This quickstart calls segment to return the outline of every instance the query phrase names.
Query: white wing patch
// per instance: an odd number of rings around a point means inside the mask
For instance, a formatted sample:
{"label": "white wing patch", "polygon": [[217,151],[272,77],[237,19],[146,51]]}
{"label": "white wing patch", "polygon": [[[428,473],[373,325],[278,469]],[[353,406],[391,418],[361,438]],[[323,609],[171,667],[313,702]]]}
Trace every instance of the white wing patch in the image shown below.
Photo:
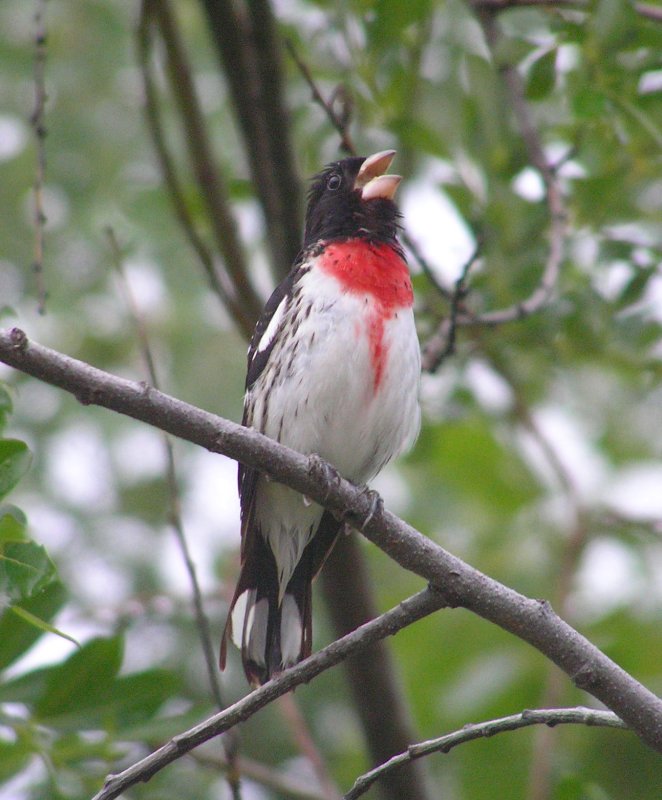
{"label": "white wing patch", "polygon": [[274,338],[280,325],[288,301],[288,297],[284,297],[279,304],[273,314],[260,340],[256,349],[256,353],[262,352],[264,350],[270,345]]}

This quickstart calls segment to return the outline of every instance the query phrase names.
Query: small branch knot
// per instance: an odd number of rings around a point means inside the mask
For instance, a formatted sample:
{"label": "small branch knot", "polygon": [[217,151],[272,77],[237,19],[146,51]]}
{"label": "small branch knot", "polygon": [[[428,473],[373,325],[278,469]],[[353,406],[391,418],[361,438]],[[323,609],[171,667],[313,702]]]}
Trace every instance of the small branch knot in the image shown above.
{"label": "small branch knot", "polygon": [[579,688],[588,690],[596,683],[596,676],[595,671],[591,665],[585,662],[572,677],[573,683]]}
{"label": "small branch knot", "polygon": [[9,334],[12,347],[16,350],[22,352],[26,352],[28,345],[28,337],[22,329],[15,327],[10,330]]}

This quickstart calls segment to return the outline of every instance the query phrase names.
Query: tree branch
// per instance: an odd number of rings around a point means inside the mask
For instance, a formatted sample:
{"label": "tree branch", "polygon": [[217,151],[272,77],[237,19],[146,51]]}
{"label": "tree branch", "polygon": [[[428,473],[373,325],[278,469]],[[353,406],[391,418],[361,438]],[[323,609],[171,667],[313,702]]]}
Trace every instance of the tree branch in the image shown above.
{"label": "tree branch", "polygon": [[[548,302],[557,283],[563,258],[567,219],[564,201],[555,167],[547,159],[539,134],[526,102],[521,76],[513,65],[507,65],[500,71],[503,78],[507,100],[511,108],[532,165],[541,175],[546,191],[546,201],[550,216],[549,250],[538,285],[528,297],[506,308],[485,312],[479,315],[458,314],[455,320],[457,326],[479,325],[494,326],[520,320],[540,311]],[[444,358],[451,329],[449,319],[444,319],[436,332],[425,344],[423,350],[423,368],[433,373]],[[489,47],[494,52],[500,36],[495,13],[502,7],[497,4],[476,2],[471,4],[477,12]]]}
{"label": "tree branch", "polygon": [[[555,9],[563,9],[567,8],[590,12],[593,8],[587,0],[471,0],[471,5],[475,10],[486,9],[493,11],[503,11],[511,9],[533,7]],[[640,2],[633,4],[634,10],[641,16],[655,22],[662,22],[662,7],[647,3]]]}
{"label": "tree branch", "polygon": [[282,97],[282,72],[272,10],[267,0],[253,0],[247,4],[248,14],[242,4],[225,0],[201,0],[228,84],[246,148],[252,177],[266,220],[268,245],[275,274],[279,280],[288,273],[300,247],[301,189],[293,158],[288,118]]}
{"label": "tree branch", "polygon": [[95,404],[135,418],[218,453],[222,453],[260,471],[325,506],[340,519],[350,520],[364,535],[405,568],[426,579],[439,590],[450,605],[467,609],[531,644],[569,675],[575,685],[593,695],[617,714],[652,748],[662,753],[662,701],[554,613],[548,602],[527,598],[468,565],[416,531],[384,508],[374,509],[374,497],[339,476],[330,477],[317,456],[304,456],[254,431],[214,415],[162,393],[145,384],[122,379],[28,340],[23,330],[0,330],[0,361],[69,392],[85,404]]}
{"label": "tree branch", "polygon": [[551,727],[561,724],[579,724],[626,729],[625,723],[616,715],[610,712],[581,707],[573,708],[526,710],[521,713],[480,723],[465,725],[462,729],[440,737],[412,745],[404,752],[394,757],[387,762],[359,777],[350,790],[344,795],[344,800],[355,800],[367,792],[374,782],[411,761],[435,753],[447,753],[456,746],[473,740],[492,736],[496,734],[516,730],[533,725],[547,725]]}
{"label": "tree branch", "polygon": [[[239,297],[230,277],[225,269],[221,272],[217,267],[217,262],[198,230],[188,206],[182,186],[172,157],[166,143],[156,88],[150,61],[150,25],[147,0],[143,7],[137,32],[138,58],[143,80],[146,119],[165,185],[168,190],[175,214],[207,277],[211,288],[221,301],[246,340],[250,340],[255,322],[255,309],[251,312]],[[232,254],[227,250],[226,255]]]}
{"label": "tree branch", "polygon": [[[174,452],[171,437],[162,432],[166,469],[165,482],[169,506],[167,515],[188,576],[191,591],[193,612],[207,671],[210,688],[218,709],[222,711],[225,706],[221,692],[220,680],[213,648],[209,620],[204,610],[203,599],[195,565],[190,551],[181,513],[181,501]],[[124,269],[119,244],[113,230],[108,228],[107,233],[121,289],[135,328],[138,346],[150,381],[156,389],[159,385],[156,368],[147,330]],[[220,745],[228,764],[226,776],[233,798],[241,800],[239,777],[236,767],[236,757],[238,746],[236,732],[232,731],[220,741]]]}
{"label": "tree branch", "polygon": [[234,288],[233,299],[239,299],[244,313],[254,321],[258,318],[262,304],[249,278],[245,256],[238,234],[236,223],[231,212],[228,191],[222,175],[216,167],[215,160],[208,137],[183,44],[169,4],[166,0],[144,0],[143,13],[143,40],[146,48],[146,18],[151,17],[157,25],[164,44],[167,57],[166,64],[170,82],[186,134],[185,139],[197,183],[207,208],[210,227],[214,234],[216,245],[224,260],[226,272]]}
{"label": "tree branch", "polygon": [[[381,640],[368,650],[362,650],[347,660],[344,665],[357,714],[363,728],[371,764],[378,766],[418,738],[391,649]],[[320,579],[333,629],[337,638],[345,635],[378,615],[368,564],[356,535],[340,536],[320,575]],[[378,785],[383,798],[423,800],[428,797],[423,763],[408,765],[397,773],[385,777]]]}
{"label": "tree branch", "polygon": [[45,113],[48,97],[45,84],[46,46],[47,35],[45,18],[46,14],[46,0],[38,0],[34,17],[35,32],[34,47],[34,106],[30,121],[35,136],[36,152],[35,174],[33,188],[34,254],[32,268],[35,276],[37,295],[37,310],[42,315],[46,313],[47,292],[45,287],[44,270],[44,228],[47,220],[44,208],[44,184],[46,176],[46,134]]}
{"label": "tree branch", "polygon": [[322,672],[337,664],[358,650],[396,632],[415,621],[443,607],[445,603],[443,597],[433,589],[426,589],[409,598],[379,617],[333,643],[281,674],[233,705],[185,732],[176,736],[163,746],[119,774],[109,776],[102,790],[95,795],[93,800],[110,800],[137,783],[146,781],[163,768],[194,748],[249,718],[262,708],[302,683],[307,683]]}

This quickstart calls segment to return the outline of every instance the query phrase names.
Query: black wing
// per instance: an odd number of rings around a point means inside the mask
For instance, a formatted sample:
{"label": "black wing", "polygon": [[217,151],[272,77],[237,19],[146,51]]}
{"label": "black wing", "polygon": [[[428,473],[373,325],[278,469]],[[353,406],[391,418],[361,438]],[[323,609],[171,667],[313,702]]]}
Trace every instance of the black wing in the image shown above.
{"label": "black wing", "polygon": [[[245,387],[247,393],[265,368],[278,338],[277,330],[266,345],[259,350],[260,344],[269,325],[282,302],[293,295],[293,288],[306,270],[303,251],[288,275],[275,289],[267,302],[255,328],[248,351],[247,377]],[[251,523],[256,485],[259,473],[255,470],[238,463],[238,483],[241,507],[242,527],[242,554],[246,545],[246,537],[252,526]],[[242,422],[243,426],[251,427],[250,405],[245,399]]]}
{"label": "black wing", "polygon": [[[255,328],[248,351],[248,363],[245,389],[249,390],[265,368],[278,336],[276,332],[268,344],[260,350],[258,349],[264,335],[274,315],[282,302],[292,295],[293,286],[300,278],[302,274],[302,265],[299,258],[288,275],[275,289],[267,302]],[[244,409],[244,419],[242,424],[246,424]]]}

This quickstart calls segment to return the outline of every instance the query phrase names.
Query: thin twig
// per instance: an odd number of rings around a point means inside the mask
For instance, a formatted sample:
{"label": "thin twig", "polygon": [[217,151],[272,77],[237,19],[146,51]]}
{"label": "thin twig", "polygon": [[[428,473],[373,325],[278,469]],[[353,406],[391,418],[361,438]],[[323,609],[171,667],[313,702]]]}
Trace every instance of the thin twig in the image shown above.
{"label": "thin twig", "polygon": [[[531,294],[525,299],[505,308],[474,315],[465,313],[458,314],[455,321],[456,326],[495,326],[524,319],[542,310],[548,303],[558,281],[563,258],[567,223],[567,215],[556,167],[550,163],[546,155],[537,129],[526,102],[521,77],[515,67],[510,65],[500,69],[509,102],[533,167],[538,170],[544,182],[550,221],[548,253],[539,282]],[[433,372],[437,369],[446,350],[450,327],[448,319],[444,319],[435,333],[428,339],[423,348],[423,359],[424,369]],[[485,7],[478,3],[479,15],[490,50],[495,50],[501,36],[495,17],[495,10],[489,3]]]}
{"label": "thin twig", "polygon": [[301,244],[301,188],[293,158],[290,127],[283,96],[281,63],[271,4],[263,0],[241,4],[227,0],[201,0],[207,15],[210,31],[219,55],[244,143],[257,196],[264,212],[267,230],[267,243],[275,276],[280,281],[289,271]]}
{"label": "thin twig", "polygon": [[189,64],[169,2],[165,0],[143,0],[143,20],[152,19],[157,26],[167,54],[166,65],[170,83],[185,131],[185,140],[199,189],[207,207],[209,222],[218,250],[222,255],[227,275],[232,283],[237,304],[243,306],[246,316],[253,321],[258,318],[262,304],[249,277],[248,266],[231,209],[227,187],[216,164],[193,81]]}
{"label": "thin twig", "polygon": [[424,348],[422,363],[422,370],[431,372],[437,369],[445,359],[455,353],[456,339],[462,304],[467,294],[467,280],[471,269],[480,256],[481,246],[479,242],[472,254],[466,262],[454,284],[454,288],[448,299],[450,304],[449,313],[435,335],[445,337],[445,346],[439,351],[435,351],[433,361],[430,357],[431,349],[428,347]]}
{"label": "thin twig", "polygon": [[340,791],[333,781],[323,757],[316,745],[309,727],[297,703],[294,693],[290,692],[279,697],[279,708],[291,732],[300,752],[304,755],[312,767],[319,783],[321,793],[326,800],[340,800]]}
{"label": "thin twig", "polygon": [[167,146],[163,128],[157,92],[150,62],[150,48],[149,17],[144,5],[138,29],[138,58],[144,85],[146,118],[165,184],[168,190],[173,207],[182,229],[198,258],[211,287],[227,310],[245,339],[251,339],[254,320],[237,297],[236,290],[226,272],[219,270],[213,256],[196,227],[193,217],[189,210],[181,183],[178,177],[176,168]]}
{"label": "thin twig", "polygon": [[295,46],[291,39],[285,39],[285,45],[290,56],[311,90],[313,99],[323,110],[334,128],[340,136],[340,149],[350,155],[356,155],[356,149],[348,129],[351,119],[351,114],[347,113],[348,105],[344,105],[344,112],[342,116],[337,114],[332,101],[327,102],[318,87],[307,65],[299,56]]}
{"label": "thin twig", "polygon": [[652,21],[658,22],[662,22],[662,7],[645,3],[635,3],[634,7],[638,14]]}
{"label": "thin twig", "polygon": [[45,123],[45,109],[48,97],[45,85],[45,68],[47,52],[46,9],[47,0],[36,0],[36,10],[34,16],[35,31],[34,48],[34,87],[35,91],[34,106],[30,121],[35,135],[36,149],[35,175],[33,189],[34,219],[34,253],[32,269],[35,276],[38,303],[37,308],[39,314],[45,314],[47,297],[44,278],[44,228],[47,220],[44,208],[44,185],[46,173],[46,141],[47,131]]}
{"label": "thin twig", "polygon": [[[192,595],[195,620],[205,661],[210,688],[216,704],[221,712],[225,707],[222,697],[214,649],[212,644],[209,620],[204,609],[202,594],[198,580],[196,568],[189,549],[181,514],[181,501],[175,463],[174,451],[171,438],[163,432],[162,437],[166,459],[166,484],[170,507],[168,517],[187,572]],[[125,272],[120,246],[112,228],[107,228],[106,232],[110,246],[113,264],[120,279],[119,284],[135,328],[139,347],[151,384],[158,389],[159,383],[148,334],[144,321]],[[237,751],[237,738],[235,732],[231,732],[223,740],[222,746],[228,762],[227,776],[233,796],[239,799],[238,774],[234,764]]]}
{"label": "thin twig", "polygon": [[71,393],[83,403],[106,407],[239,461],[267,475],[324,506],[340,519],[351,519],[361,533],[401,565],[443,590],[446,602],[471,611],[532,645],[566,672],[578,688],[588,692],[620,716],[650,747],[662,753],[662,701],[554,613],[548,602],[528,598],[476,570],[412,528],[381,506],[375,511],[374,499],[360,487],[311,467],[311,459],[252,430],[189,405],[148,386],[120,378],[31,341],[21,329],[0,330],[0,361]]}
{"label": "thin twig", "polygon": [[359,777],[351,788],[344,796],[344,800],[355,800],[362,795],[380,778],[410,761],[435,753],[445,754],[455,747],[473,740],[492,736],[501,733],[516,730],[533,725],[546,725],[552,727],[561,724],[577,724],[626,729],[625,723],[616,715],[610,712],[581,707],[571,708],[526,710],[521,713],[480,723],[465,725],[462,729],[446,735],[412,745],[405,752],[395,756],[387,762]]}
{"label": "thin twig", "polygon": [[308,682],[322,672],[339,663],[358,650],[398,631],[415,621],[436,611],[445,605],[441,595],[433,590],[426,589],[404,601],[394,608],[282,673],[232,706],[185,732],[178,735],[165,745],[118,774],[109,776],[102,790],[95,795],[93,800],[112,800],[137,783],[146,781],[163,768],[194,748],[249,718],[259,710],[298,685]]}
{"label": "thin twig", "polygon": [[[288,798],[295,800],[328,800],[328,796],[313,786],[310,781],[303,778],[297,778],[261,762],[239,755],[236,760],[236,768],[242,777],[248,778]],[[191,756],[198,764],[208,767],[216,771],[229,769],[226,759],[211,756],[205,751],[192,751]]]}

